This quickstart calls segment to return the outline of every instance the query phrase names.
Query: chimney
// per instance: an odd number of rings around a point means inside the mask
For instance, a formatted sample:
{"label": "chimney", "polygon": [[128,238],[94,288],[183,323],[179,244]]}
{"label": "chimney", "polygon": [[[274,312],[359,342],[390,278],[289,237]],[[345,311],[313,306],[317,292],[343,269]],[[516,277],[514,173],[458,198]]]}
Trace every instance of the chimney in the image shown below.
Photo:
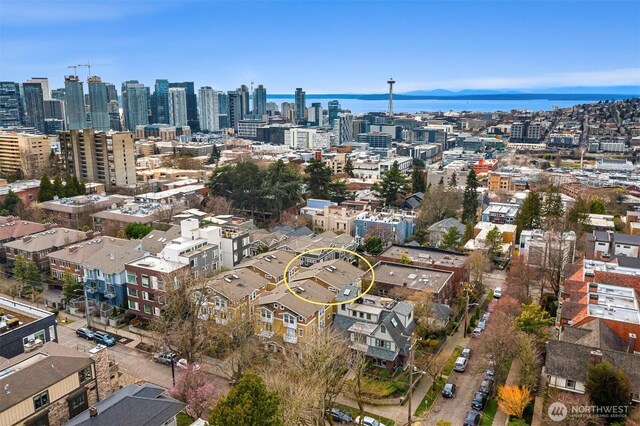
{"label": "chimney", "polygon": [[93,406],[89,408],[89,411],[90,417],[96,417],[98,415],[98,411],[96,407],[94,406]]}
{"label": "chimney", "polygon": [[602,352],[599,350],[595,350],[590,352],[590,364],[592,365],[596,365],[602,362]]}
{"label": "chimney", "polygon": [[636,334],[634,333],[629,333],[629,339],[628,348],[627,352],[633,354],[635,352],[636,338]]}

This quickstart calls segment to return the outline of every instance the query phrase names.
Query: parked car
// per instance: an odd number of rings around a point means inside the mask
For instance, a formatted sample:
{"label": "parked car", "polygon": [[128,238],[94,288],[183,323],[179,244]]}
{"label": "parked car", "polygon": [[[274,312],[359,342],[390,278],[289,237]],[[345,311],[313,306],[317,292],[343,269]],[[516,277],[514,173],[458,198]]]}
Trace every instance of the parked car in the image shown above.
{"label": "parked car", "polygon": [[156,353],[153,357],[154,362],[160,363],[165,365],[170,366],[172,361],[175,357],[175,353],[165,352],[158,352],[160,353]]}
{"label": "parked car", "polygon": [[501,287],[497,287],[494,291],[493,296],[496,300],[497,299],[501,298],[502,294],[502,289]]}
{"label": "parked car", "polygon": [[[363,423],[362,421],[363,426],[385,426],[384,424],[378,421],[378,420],[368,416],[364,416],[363,419]],[[355,424],[358,425],[360,424],[360,416],[358,416],[355,421]]]}
{"label": "parked car", "polygon": [[474,397],[471,403],[471,407],[476,410],[481,411],[483,410],[486,404],[487,400],[487,395],[481,392],[477,392]]}
{"label": "parked car", "polygon": [[469,348],[464,348],[460,356],[465,358],[470,359],[471,353],[471,349]]}
{"label": "parked car", "polygon": [[116,340],[110,335],[104,332],[100,331],[95,331],[93,340],[97,343],[108,347],[113,346],[116,344]]}
{"label": "parked car", "polygon": [[488,311],[484,313],[482,317],[482,321],[488,321],[488,320],[490,316],[490,312]]}
{"label": "parked car", "polygon": [[456,385],[452,383],[447,383],[443,388],[441,393],[444,398],[453,398],[456,392]]}
{"label": "parked car", "polygon": [[467,414],[464,421],[463,426],[478,426],[480,423],[481,415],[479,412],[471,410]]}
{"label": "parked car", "polygon": [[494,374],[495,372],[494,367],[490,367],[486,370],[484,380],[493,380]]}
{"label": "parked car", "polygon": [[487,395],[490,395],[493,389],[493,380],[484,379],[481,383],[479,390],[479,392],[481,392]]}
{"label": "parked car", "polygon": [[[189,364],[185,358],[178,359],[180,360],[175,361],[175,365],[178,369],[182,369],[183,370],[188,368],[190,364]],[[201,368],[199,364],[193,364],[193,369],[197,371]]]}
{"label": "parked car", "polygon": [[482,329],[478,326],[476,326],[473,331],[471,336],[474,337],[478,337],[482,333]]}
{"label": "parked car", "polygon": [[454,367],[454,371],[459,372],[464,372],[466,369],[468,363],[468,359],[463,357],[458,357],[455,362]]}
{"label": "parked car", "polygon": [[483,332],[486,328],[486,322],[483,320],[482,320],[478,322],[477,327],[478,328],[480,328]]}
{"label": "parked car", "polygon": [[76,335],[85,339],[90,340],[94,340],[94,332],[89,329],[85,327],[83,327],[76,330]]}
{"label": "parked car", "polygon": [[348,413],[338,408],[333,407],[331,410],[327,410],[327,415],[331,416],[334,422],[350,424],[353,422],[353,417]]}

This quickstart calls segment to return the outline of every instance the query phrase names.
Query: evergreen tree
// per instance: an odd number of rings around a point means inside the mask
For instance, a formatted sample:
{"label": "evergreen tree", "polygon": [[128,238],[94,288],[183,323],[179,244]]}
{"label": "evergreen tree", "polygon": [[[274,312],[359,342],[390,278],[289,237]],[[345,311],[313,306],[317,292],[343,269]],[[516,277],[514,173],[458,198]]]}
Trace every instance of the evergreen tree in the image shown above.
{"label": "evergreen tree", "polygon": [[354,176],[353,168],[354,170],[354,168],[352,160],[350,157],[347,157],[345,163],[344,169],[344,173],[346,173],[348,177],[353,178]]}
{"label": "evergreen tree", "polygon": [[604,203],[599,199],[595,199],[591,202],[590,209],[590,213],[595,214],[606,214],[606,209]]}
{"label": "evergreen tree", "polygon": [[280,218],[281,211],[297,204],[301,199],[301,177],[290,165],[285,164],[281,159],[270,165],[265,174],[263,182],[263,190],[264,198],[268,205],[268,209],[276,218]]}
{"label": "evergreen tree", "polygon": [[478,196],[477,189],[478,185],[476,173],[471,169],[467,175],[466,184],[463,196],[463,203],[462,222],[466,224],[471,223],[475,223],[477,218],[478,200]]}
{"label": "evergreen tree", "polygon": [[541,201],[539,196],[536,192],[530,191],[524,200],[515,220],[514,224],[517,226],[518,236],[522,230],[538,229],[541,225]]}
{"label": "evergreen tree", "polygon": [[125,234],[128,239],[140,239],[147,235],[153,229],[149,226],[141,223],[129,223],[125,228]]}
{"label": "evergreen tree", "polygon": [[82,283],[77,280],[69,271],[65,271],[63,275],[62,284],[63,289],[62,292],[64,301],[67,302],[73,299],[82,295],[82,291],[83,287]]}
{"label": "evergreen tree", "polygon": [[226,396],[221,399],[215,407],[209,420],[211,426],[243,425],[266,426],[281,426],[282,422],[279,415],[280,409],[280,401],[277,393],[269,391],[263,380],[254,373],[247,371]]}
{"label": "evergreen tree", "polygon": [[38,194],[38,201],[41,202],[52,200],[54,195],[53,187],[51,182],[47,174],[44,174],[41,179]]}
{"label": "evergreen tree", "polygon": [[397,198],[406,194],[407,190],[407,179],[405,175],[401,173],[397,160],[396,162],[395,160],[392,166],[387,173],[384,174],[379,184],[374,184],[372,187],[374,194],[382,201],[385,206],[395,206]]}
{"label": "evergreen tree", "polygon": [[440,246],[443,248],[448,249],[458,250],[461,244],[460,239],[461,241],[461,236],[460,232],[456,226],[451,226],[448,230],[443,236]]}
{"label": "evergreen tree", "polygon": [[463,237],[463,241],[466,245],[466,242],[474,238],[474,230],[475,224],[471,222],[470,222],[465,225],[465,231]]}
{"label": "evergreen tree", "polygon": [[216,145],[214,144],[212,148],[212,151],[208,160],[207,159],[207,164],[217,164],[220,158],[220,153]]}
{"label": "evergreen tree", "polygon": [[352,196],[347,187],[347,180],[337,180],[330,182],[328,189],[329,193],[329,200],[334,202],[341,203]]}
{"label": "evergreen tree", "polygon": [[451,176],[449,182],[449,186],[453,188],[456,188],[457,186],[457,176],[455,171],[454,171]]}
{"label": "evergreen tree", "polygon": [[77,176],[73,175],[74,186],[76,187],[76,191],[78,195],[86,195],[87,191],[86,189],[86,185],[78,180]]}
{"label": "evergreen tree", "polygon": [[53,195],[61,198],[65,196],[65,189],[61,179],[60,175],[56,175],[52,187]]}
{"label": "evergreen tree", "polygon": [[307,184],[310,198],[323,199],[329,199],[329,186],[331,182],[331,169],[318,159],[311,159],[305,171],[306,176],[305,180]]}
{"label": "evergreen tree", "polygon": [[8,214],[15,216],[20,216],[23,209],[23,203],[21,198],[14,192],[10,189],[7,194],[3,203],[2,204],[2,209],[7,211]]}
{"label": "evergreen tree", "polygon": [[607,361],[603,361],[589,366],[587,372],[587,380],[585,384],[585,389],[592,403],[596,406],[606,408],[628,406],[630,402],[631,388],[630,382],[624,370],[613,365]]}
{"label": "evergreen tree", "polygon": [[542,207],[542,214],[548,222],[552,222],[562,217],[564,213],[564,209],[561,196],[556,187],[552,185],[545,194],[545,198]]}
{"label": "evergreen tree", "polygon": [[69,173],[68,173],[66,177],[64,189],[64,196],[67,197],[72,197],[78,195],[77,190],[77,188],[74,181],[73,180],[73,175]]}
{"label": "evergreen tree", "polygon": [[414,167],[412,172],[411,179],[412,192],[416,193],[419,192],[426,193],[426,185],[425,178],[424,169],[419,167]]}

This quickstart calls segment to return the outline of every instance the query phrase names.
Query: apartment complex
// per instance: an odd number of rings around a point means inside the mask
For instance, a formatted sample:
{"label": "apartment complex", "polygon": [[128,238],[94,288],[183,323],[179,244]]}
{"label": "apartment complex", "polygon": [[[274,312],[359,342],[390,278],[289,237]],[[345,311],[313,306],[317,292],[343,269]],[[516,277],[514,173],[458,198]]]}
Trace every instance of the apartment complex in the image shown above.
{"label": "apartment complex", "polygon": [[51,150],[51,139],[47,136],[29,134],[12,132],[0,132],[0,173],[5,176],[15,176],[31,178],[39,178],[45,172]]}
{"label": "apartment complex", "polygon": [[132,132],[95,132],[92,128],[82,130],[72,130],[59,133],[60,149],[63,168],[68,172],[73,173],[82,181],[91,181],[104,183],[107,188],[118,187],[124,187],[136,184],[136,177],[135,168],[136,164],[134,136]]}

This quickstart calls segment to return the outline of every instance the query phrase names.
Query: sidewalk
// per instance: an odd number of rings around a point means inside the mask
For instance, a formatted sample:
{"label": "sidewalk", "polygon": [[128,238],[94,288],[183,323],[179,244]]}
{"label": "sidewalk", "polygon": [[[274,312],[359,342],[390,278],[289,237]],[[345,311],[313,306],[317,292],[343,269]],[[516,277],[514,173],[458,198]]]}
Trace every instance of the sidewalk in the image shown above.
{"label": "sidewalk", "polygon": [[[521,364],[520,360],[516,358],[512,362],[510,370],[505,383],[507,385],[517,385],[519,384],[521,369]],[[498,410],[494,418],[493,426],[504,426],[508,423],[509,419],[508,415],[499,410]]]}

